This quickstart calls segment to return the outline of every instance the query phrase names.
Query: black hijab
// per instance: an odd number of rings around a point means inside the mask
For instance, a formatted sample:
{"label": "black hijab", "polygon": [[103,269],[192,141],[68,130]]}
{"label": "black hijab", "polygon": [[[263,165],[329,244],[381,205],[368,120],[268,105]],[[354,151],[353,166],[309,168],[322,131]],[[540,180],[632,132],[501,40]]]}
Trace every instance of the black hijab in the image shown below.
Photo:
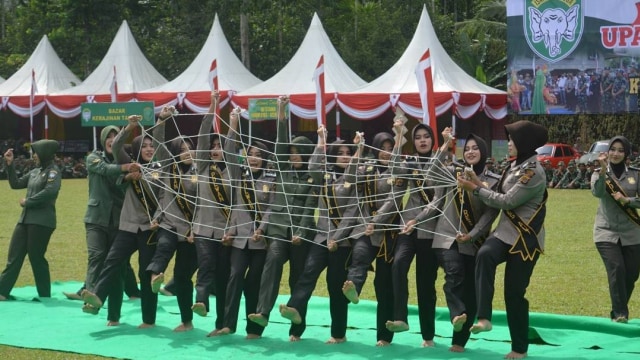
{"label": "black hijab", "polygon": [[609,162],[609,165],[612,170],[618,179],[626,169],[626,159],[630,156],[631,152],[631,144],[627,138],[623,136],[616,136],[610,140],[609,149],[610,150],[614,143],[617,142],[621,143],[624,149],[624,154],[625,154],[624,158],[620,163],[616,164]]}
{"label": "black hijab", "polygon": [[508,136],[510,136],[517,150],[517,156],[515,164],[519,165],[532,156],[536,155],[536,149],[545,144],[548,140],[548,133],[546,128],[540,125],[527,120],[521,120],[504,126]]}
{"label": "black hijab", "polygon": [[479,149],[480,155],[480,161],[476,164],[472,166],[475,173],[478,175],[482,174],[485,168],[488,150],[486,142],[480,137],[470,132],[465,141],[465,145],[470,140],[475,140],[476,143]]}
{"label": "black hijab", "polygon": [[[420,123],[413,127],[411,134],[412,138],[412,142],[414,146],[414,150],[418,158],[426,158],[431,157],[432,153],[433,144],[435,143],[435,139],[433,131],[430,126],[427,125],[422,123]],[[416,132],[421,129],[425,129],[428,133],[430,136],[432,140],[432,148],[425,154],[421,154],[418,152],[414,141]]]}

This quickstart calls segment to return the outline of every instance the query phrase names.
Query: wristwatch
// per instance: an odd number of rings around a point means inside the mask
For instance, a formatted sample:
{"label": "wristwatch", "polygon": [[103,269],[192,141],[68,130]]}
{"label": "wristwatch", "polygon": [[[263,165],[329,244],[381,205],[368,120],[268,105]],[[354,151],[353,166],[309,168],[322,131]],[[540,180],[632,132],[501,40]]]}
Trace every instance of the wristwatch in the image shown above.
{"label": "wristwatch", "polygon": [[476,186],[476,187],[472,192],[473,195],[475,196],[479,196],[479,193],[481,188],[480,186]]}

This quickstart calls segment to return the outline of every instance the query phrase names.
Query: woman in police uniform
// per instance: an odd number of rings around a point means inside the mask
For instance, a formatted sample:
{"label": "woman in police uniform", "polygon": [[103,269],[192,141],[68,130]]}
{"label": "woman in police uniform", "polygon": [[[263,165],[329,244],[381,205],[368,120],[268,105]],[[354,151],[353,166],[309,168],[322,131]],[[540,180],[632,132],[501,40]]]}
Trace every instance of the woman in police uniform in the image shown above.
{"label": "woman in police uniform", "polygon": [[13,149],[7,150],[4,155],[4,159],[7,169],[9,183],[12,189],[27,189],[26,197],[20,200],[22,212],[14,231],[9,245],[7,266],[0,276],[0,301],[7,300],[18,277],[26,255],[28,253],[39,297],[51,297],[51,287],[49,267],[45,254],[52,234],[56,227],[56,212],[55,205],[61,185],[61,173],[54,161],[55,154],[59,146],[58,142],[54,140],[40,140],[32,144],[34,159],[39,166],[21,177],[17,177],[13,162],[14,158]]}
{"label": "woman in police uniform", "polygon": [[504,126],[509,138],[508,149],[512,162],[499,181],[495,191],[486,186],[473,171],[467,171],[464,176],[458,177],[458,183],[464,190],[473,194],[475,199],[481,201],[488,206],[502,210],[497,227],[478,251],[476,258],[476,295],[478,308],[477,315],[478,321],[470,329],[472,334],[491,330],[492,306],[496,268],[500,264],[506,261],[505,276],[505,303],[511,339],[511,352],[506,355],[506,359],[519,359],[527,356],[528,346],[529,306],[525,294],[536,263],[544,248],[545,233],[543,224],[545,219],[547,194],[545,173],[537,158],[536,149],[546,143],[548,138],[547,131],[543,126],[524,120]]}
{"label": "woman in police uniform", "polygon": [[[277,163],[276,170],[276,188],[271,194],[269,210],[264,217],[257,232],[265,235],[267,243],[267,252],[265,264],[261,279],[259,299],[256,313],[249,315],[249,319],[263,327],[267,325],[270,313],[277,298],[284,264],[289,260],[289,286],[292,290],[303,270],[310,243],[315,235],[314,213],[317,206],[317,193],[308,170],[308,162],[314,146],[311,140],[303,136],[296,136],[290,144],[287,140],[289,136],[285,108],[289,99],[281,96],[278,100],[278,122],[276,148]],[[289,333],[289,341],[298,341],[304,330],[304,324],[292,324]]]}
{"label": "woman in police uniform", "polygon": [[612,321],[626,323],[629,318],[628,303],[640,273],[640,219],[636,209],[640,207],[640,170],[629,167],[624,163],[631,154],[631,144],[624,136],[615,136],[610,142],[608,152],[600,155],[598,159],[601,169],[594,171],[591,180],[592,194],[600,200],[596,215],[594,227],[594,239],[596,247],[604,263],[607,273],[611,303],[610,317]]}

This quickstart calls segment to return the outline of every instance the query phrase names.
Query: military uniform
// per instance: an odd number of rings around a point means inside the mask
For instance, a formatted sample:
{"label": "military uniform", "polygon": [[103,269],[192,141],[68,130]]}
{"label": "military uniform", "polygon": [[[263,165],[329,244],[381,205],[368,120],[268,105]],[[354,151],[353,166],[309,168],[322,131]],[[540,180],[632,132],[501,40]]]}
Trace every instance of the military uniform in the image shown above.
{"label": "military uniform", "polygon": [[[260,228],[267,238],[267,251],[265,263],[261,278],[259,298],[256,312],[268,319],[278,295],[284,264],[289,260],[289,288],[292,290],[303,271],[310,244],[315,236],[315,211],[318,201],[318,193],[308,169],[309,156],[313,150],[313,143],[307,138],[302,136],[294,138],[291,144],[287,143],[288,133],[286,124],[287,120],[278,120],[278,132],[275,152],[277,157],[275,191],[271,191],[268,210],[260,224]],[[290,146],[295,146],[301,156],[304,163],[303,168],[296,170],[289,161]],[[291,324],[289,335],[301,336],[304,331],[305,324]],[[299,244],[295,245],[291,243],[292,236],[299,236],[303,241]]]}
{"label": "military uniform", "polygon": [[[435,217],[424,221],[417,221],[414,231],[409,234],[399,234],[394,251],[394,259],[392,267],[392,278],[394,297],[394,318],[388,320],[402,321],[408,324],[408,298],[409,288],[407,276],[414,257],[416,257],[416,282],[420,327],[423,340],[432,341],[435,335],[435,317],[436,295],[435,284],[438,266],[436,255],[432,248],[433,238],[436,222]],[[400,224],[403,225],[416,218],[423,208],[429,204],[438,204],[438,199],[434,198],[433,186],[435,175],[431,173],[432,159],[415,156],[404,159],[400,154],[400,148],[395,146],[392,158],[392,174],[396,180],[397,187],[372,220],[375,225],[390,224],[393,216],[400,214]],[[409,195],[404,209],[399,209],[397,196],[402,197],[408,188]],[[417,124],[412,131],[412,139],[418,129],[425,128],[432,138],[434,138],[432,129],[423,124]],[[447,152],[439,152],[440,157],[436,161],[442,163]],[[424,156],[431,156],[430,152]]]}
{"label": "military uniform", "polygon": [[[615,321],[619,318],[628,319],[629,315],[628,303],[640,273],[640,220],[636,211],[640,206],[640,169],[625,166],[622,160],[617,176],[613,164],[609,164],[605,175],[600,175],[600,169],[596,170],[592,176],[591,183],[592,194],[600,200],[595,219],[593,234],[596,247],[604,263],[608,278],[611,307],[610,318]],[[627,157],[631,150],[631,144],[624,138],[619,136],[612,139],[609,145],[623,143]],[[612,193],[621,192],[629,202],[625,204],[615,200]]]}
{"label": "military uniform", "polygon": [[526,353],[528,349],[528,330],[529,324],[528,303],[524,295],[536,262],[539,256],[544,250],[545,231],[543,226],[546,213],[546,199],[547,195],[545,174],[537,159],[536,149],[548,140],[547,130],[542,126],[526,121],[520,121],[504,126],[515,145],[518,155],[502,178],[495,191],[482,187],[475,188],[474,195],[488,206],[502,210],[497,227],[477,253],[476,260],[476,292],[478,308],[477,318],[491,321],[493,296],[496,268],[499,263],[506,262],[505,281],[505,301],[512,351],[519,353]]}
{"label": "military uniform", "polygon": [[[220,330],[223,326],[226,291],[230,269],[230,247],[222,245],[221,241],[225,232],[230,226],[233,195],[228,169],[224,161],[214,162],[210,157],[210,149],[212,145],[211,132],[214,117],[211,113],[204,116],[199,132],[196,156],[196,166],[199,179],[198,184],[198,192],[193,227],[198,265],[195,302],[204,304],[208,313],[209,310],[209,297],[213,286],[217,298],[215,327]],[[225,153],[230,153],[234,148],[233,142],[219,138]]]}
{"label": "military uniform", "polygon": [[168,147],[164,144],[165,140],[165,121],[158,123],[153,130],[153,136],[160,143],[156,150],[156,158],[160,163],[163,175],[163,185],[160,191],[160,203],[154,217],[159,223],[157,247],[151,263],[145,269],[153,275],[165,272],[171,259],[175,253],[174,276],[175,292],[181,315],[181,322],[185,324],[191,322],[193,318],[193,287],[192,278],[197,268],[197,258],[195,244],[187,241],[187,237],[192,235],[192,224],[195,211],[195,201],[197,189],[197,176],[194,166],[178,162],[182,144],[188,142],[193,146],[189,138],[179,137],[171,140]]}
{"label": "military uniform", "polygon": [[[267,149],[262,143],[256,142],[251,146],[259,149],[262,157],[263,168],[255,172],[247,165],[243,167],[239,163],[236,147],[237,132],[230,132],[229,140],[231,152],[227,154],[227,164],[229,175],[235,189],[233,207],[231,215],[231,226],[228,232],[232,237],[230,258],[231,266],[225,302],[224,326],[235,332],[236,330],[240,303],[243,291],[245,298],[245,317],[256,312],[261,274],[263,270],[266,254],[266,243],[264,238],[257,241],[252,240],[255,230],[259,228],[268,209],[270,196],[273,189],[275,178],[275,173],[266,169]],[[264,328],[251,321],[247,321],[246,330],[247,334],[261,335]]]}
{"label": "military uniform", "polygon": [[60,170],[53,161],[55,154],[59,146],[58,142],[54,140],[40,140],[32,144],[32,148],[39,158],[40,166],[30,171],[23,176],[18,178],[16,174],[13,162],[7,166],[9,184],[12,189],[27,189],[24,205],[9,244],[7,265],[0,276],[0,295],[8,298],[20,272],[25,257],[28,253],[39,297],[51,297],[51,282],[48,262],[45,257],[46,250],[52,234],[56,227],[56,212],[55,205],[61,185],[61,175]]}
{"label": "military uniform", "polygon": [[555,188],[566,189],[581,189],[584,182],[584,179],[582,175],[576,168],[575,161],[574,163],[572,159],[569,163],[567,170],[557,184]]}
{"label": "military uniform", "polygon": [[[347,277],[348,258],[351,251],[350,239],[362,236],[364,228],[359,212],[356,184],[347,181],[346,176],[336,165],[324,163],[324,147],[316,147],[310,161],[309,170],[315,184],[323,184],[318,207],[317,233],[314,239],[315,244],[311,247],[305,263],[303,272],[293,290],[287,306],[297,310],[304,322],[306,315],[308,302],[311,296],[321,272],[327,268],[327,284],[330,300],[331,328],[331,336],[335,338],[344,338],[346,334],[348,301],[342,292],[342,287]],[[336,156],[340,146],[347,146],[343,142],[337,141],[329,146],[330,156]],[[338,249],[332,252],[328,252],[327,245],[329,240],[337,241]]]}
{"label": "military uniform", "polygon": [[[151,221],[158,206],[160,184],[158,182],[159,174],[158,163],[143,163],[140,153],[145,137],[142,135],[135,138],[132,143],[132,150],[133,158],[124,151],[124,141],[131,135],[131,129],[125,126],[115,138],[112,145],[112,150],[119,164],[125,164],[134,161],[141,161],[142,171],[142,179],[128,182],[121,211],[118,232],[106,258],[101,272],[92,291],[103,303],[114,286],[117,286],[119,276],[125,263],[135,251],[138,251],[138,258],[141,293],[141,306],[143,323],[150,325],[155,324],[157,304],[157,295],[151,291],[151,276],[145,269],[152,260],[156,247],[157,241],[156,232],[151,230]],[[158,143],[154,141],[153,146],[157,147]]]}

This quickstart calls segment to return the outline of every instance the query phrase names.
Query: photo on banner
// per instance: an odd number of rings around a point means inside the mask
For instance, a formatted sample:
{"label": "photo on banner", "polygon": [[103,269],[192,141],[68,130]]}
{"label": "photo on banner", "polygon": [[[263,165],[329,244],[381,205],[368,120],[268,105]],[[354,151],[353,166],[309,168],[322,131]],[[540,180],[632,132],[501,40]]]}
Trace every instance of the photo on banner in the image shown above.
{"label": "photo on banner", "polygon": [[640,57],[640,2],[632,0],[603,1],[599,0],[507,0],[507,85],[509,112],[523,114],[605,114],[638,113],[638,92]]}

